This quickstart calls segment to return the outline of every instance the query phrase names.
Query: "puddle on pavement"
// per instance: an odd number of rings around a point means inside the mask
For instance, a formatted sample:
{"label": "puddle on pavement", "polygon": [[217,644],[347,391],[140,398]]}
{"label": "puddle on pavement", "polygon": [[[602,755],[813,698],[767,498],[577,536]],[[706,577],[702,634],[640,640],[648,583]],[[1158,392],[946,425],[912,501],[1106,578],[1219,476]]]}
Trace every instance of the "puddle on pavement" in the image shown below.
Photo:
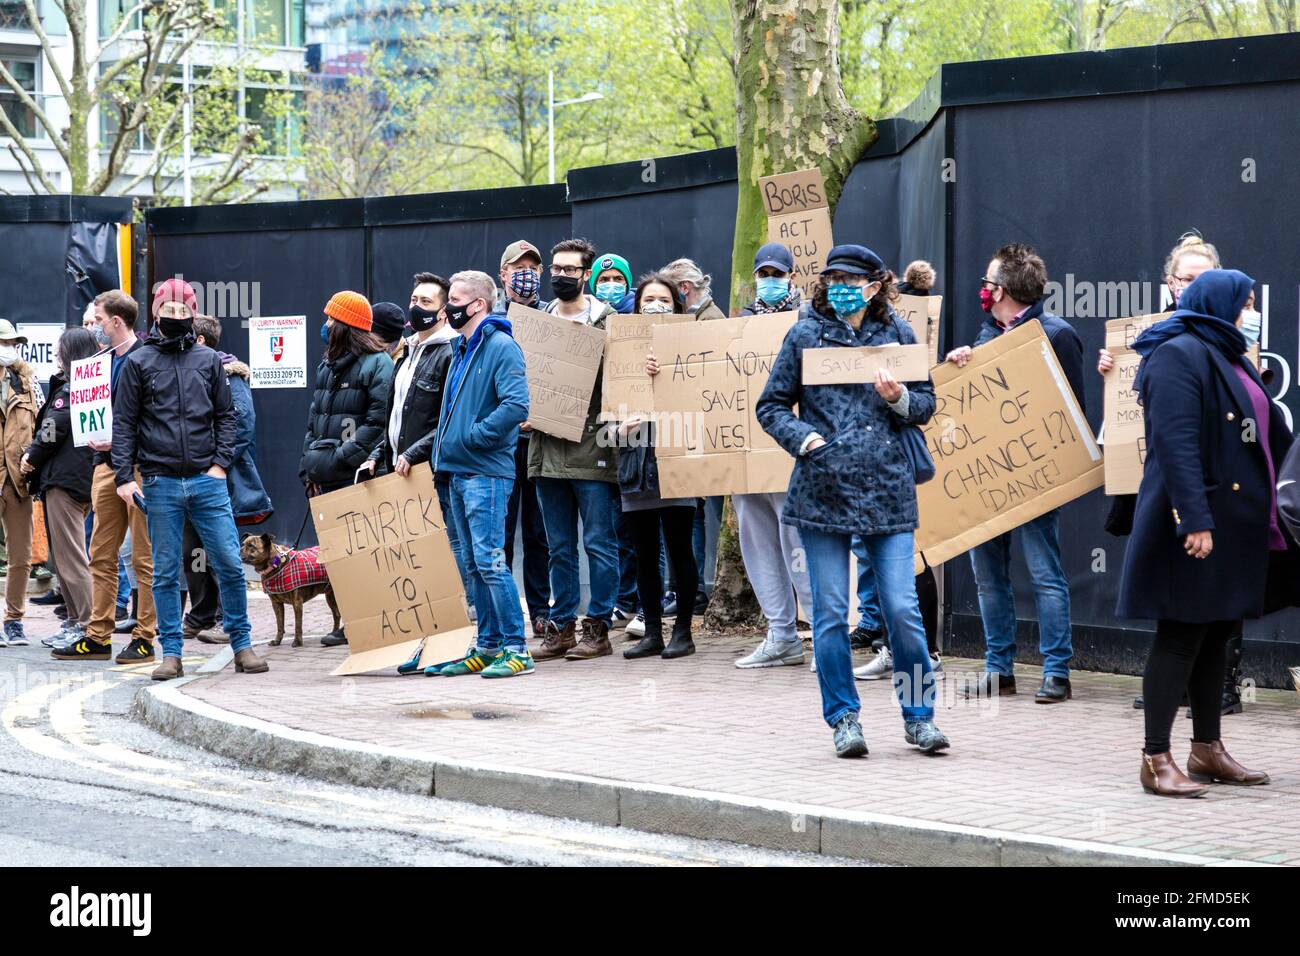
{"label": "puddle on pavement", "polygon": [[428,718],[458,720],[484,720],[511,719],[517,715],[508,712],[483,709],[472,709],[460,707],[425,707],[401,712],[403,716],[415,718]]}

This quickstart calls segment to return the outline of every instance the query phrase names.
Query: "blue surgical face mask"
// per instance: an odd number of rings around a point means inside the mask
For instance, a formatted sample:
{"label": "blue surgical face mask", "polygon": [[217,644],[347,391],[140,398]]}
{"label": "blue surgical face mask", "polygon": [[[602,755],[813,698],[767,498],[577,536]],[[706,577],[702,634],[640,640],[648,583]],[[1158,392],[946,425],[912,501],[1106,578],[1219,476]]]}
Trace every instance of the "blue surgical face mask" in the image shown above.
{"label": "blue surgical face mask", "polygon": [[619,281],[609,280],[596,283],[596,296],[599,300],[611,304],[620,300],[627,294],[627,286]]}
{"label": "blue surgical face mask", "polygon": [[1260,313],[1254,310],[1245,310],[1241,315],[1242,320],[1240,330],[1245,338],[1248,348],[1260,340],[1262,321]]}
{"label": "blue surgical face mask", "polygon": [[322,323],[321,330],[321,338],[323,343],[328,343],[328,318]]}
{"label": "blue surgical face mask", "polygon": [[863,287],[859,286],[843,284],[834,284],[827,287],[827,300],[836,313],[842,317],[851,315],[862,310],[866,304],[863,295]]}
{"label": "blue surgical face mask", "polygon": [[789,279],[785,277],[761,277],[757,279],[756,286],[757,295],[760,300],[769,305],[774,305],[782,301],[789,294]]}

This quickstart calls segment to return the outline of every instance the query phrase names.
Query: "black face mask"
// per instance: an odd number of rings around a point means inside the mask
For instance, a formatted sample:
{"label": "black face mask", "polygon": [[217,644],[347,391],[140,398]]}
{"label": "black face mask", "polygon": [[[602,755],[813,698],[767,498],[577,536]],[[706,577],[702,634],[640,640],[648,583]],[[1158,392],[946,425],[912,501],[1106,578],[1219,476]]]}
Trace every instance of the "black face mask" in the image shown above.
{"label": "black face mask", "polygon": [[565,276],[559,276],[551,275],[550,280],[551,286],[557,298],[566,302],[574,301],[581,294],[582,282],[580,278]]}
{"label": "black face mask", "polygon": [[164,338],[176,338],[184,335],[188,333],[192,330],[192,320],[185,320],[169,318],[160,318],[158,321],[158,326]]}
{"label": "black face mask", "polygon": [[445,307],[448,322],[452,329],[458,330],[465,326],[471,319],[468,313],[471,303],[461,306],[457,306],[448,301]]}
{"label": "black face mask", "polygon": [[417,332],[423,332],[433,327],[438,322],[439,310],[430,311],[417,306],[411,306],[409,310],[409,321],[412,329]]}

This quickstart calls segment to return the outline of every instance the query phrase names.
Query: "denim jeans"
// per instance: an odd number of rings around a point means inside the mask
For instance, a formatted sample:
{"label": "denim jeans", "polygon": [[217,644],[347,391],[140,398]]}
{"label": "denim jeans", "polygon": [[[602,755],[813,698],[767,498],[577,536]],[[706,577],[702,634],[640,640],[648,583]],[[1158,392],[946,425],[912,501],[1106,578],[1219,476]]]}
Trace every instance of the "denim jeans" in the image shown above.
{"label": "denim jeans", "polygon": [[142,491],[148,512],[147,519],[153,554],[153,593],[164,656],[181,658],[183,646],[180,583],[184,565],[183,530],[187,519],[193,526],[203,546],[207,565],[215,574],[223,611],[223,626],[230,638],[230,647],[236,652],[250,647],[250,624],[247,612],[246,581],[239,555],[239,541],[226,481],[201,473],[185,479],[157,476],[144,476]]}
{"label": "denim jeans", "polygon": [[477,649],[494,655],[504,647],[526,654],[522,609],[513,576],[506,562],[504,549],[505,513],[514,479],[455,473],[450,476],[450,502],[452,519],[456,526],[465,573],[472,593],[477,617]]}
{"label": "denim jeans", "polygon": [[852,541],[852,549],[858,563],[857,597],[858,597],[859,625],[873,630],[882,629],[882,619],[876,577],[864,543],[860,536],[854,535]]}
{"label": "denim jeans", "polygon": [[505,549],[508,566],[514,568],[514,550],[516,526],[522,526],[523,562],[522,574],[525,598],[531,619],[548,616],[550,601],[549,558],[545,528],[536,490],[535,480],[527,477],[527,464],[529,440],[525,434],[518,442],[516,448],[516,479],[507,510],[505,538]]}
{"label": "denim jeans", "polygon": [[466,573],[460,538],[456,525],[451,515],[450,475],[445,473],[435,474],[435,485],[441,513],[447,533],[449,544],[461,578],[467,601],[470,606],[474,606],[474,595],[471,590]]}
{"label": "denim jeans", "polygon": [[701,592],[711,594],[715,583],[717,546],[720,530],[724,496],[712,496],[699,499],[694,522],[693,543]]}
{"label": "denim jeans", "polygon": [[618,487],[612,483],[594,480],[546,478],[537,478],[537,490],[542,509],[550,555],[551,588],[554,602],[548,618],[560,629],[577,619],[580,599],[580,583],[577,548],[578,518],[582,520],[583,546],[587,556],[590,592],[587,617],[608,621],[612,614],[619,581],[618,546],[613,517],[618,504]]}
{"label": "denim jeans", "polygon": [[832,727],[847,714],[861,710],[855,684],[848,628],[849,598],[849,555],[853,543],[859,540],[877,577],[884,615],[891,639],[894,687],[905,721],[932,719],[935,690],[932,670],[915,586],[913,533],[908,532],[860,537],[799,528],[811,578],[814,652],[825,720]]}
{"label": "denim jeans", "polygon": [[1031,580],[1034,584],[1040,646],[1044,676],[1067,678],[1072,649],[1069,587],[1061,564],[1058,532],[1059,512],[1054,510],[972,550],[971,557],[986,640],[986,670],[1011,676],[1017,648],[1015,641],[1016,611],[1010,573],[1012,539],[1018,537]]}

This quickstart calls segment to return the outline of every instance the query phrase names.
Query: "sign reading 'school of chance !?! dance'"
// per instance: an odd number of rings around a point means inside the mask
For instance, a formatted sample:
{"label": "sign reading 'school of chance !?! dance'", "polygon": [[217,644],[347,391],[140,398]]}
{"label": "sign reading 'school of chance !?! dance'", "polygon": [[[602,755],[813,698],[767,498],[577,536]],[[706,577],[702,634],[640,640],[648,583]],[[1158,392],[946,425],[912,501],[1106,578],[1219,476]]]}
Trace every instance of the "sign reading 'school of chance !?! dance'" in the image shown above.
{"label": "sign reading 'school of chance !?! dance'", "polygon": [[923,429],[937,471],[934,479],[917,487],[920,522],[916,544],[932,567],[1084,495],[1103,483],[1102,454],[1039,321],[1035,319],[976,349],[964,368],[946,362],[932,370],[937,410]]}

